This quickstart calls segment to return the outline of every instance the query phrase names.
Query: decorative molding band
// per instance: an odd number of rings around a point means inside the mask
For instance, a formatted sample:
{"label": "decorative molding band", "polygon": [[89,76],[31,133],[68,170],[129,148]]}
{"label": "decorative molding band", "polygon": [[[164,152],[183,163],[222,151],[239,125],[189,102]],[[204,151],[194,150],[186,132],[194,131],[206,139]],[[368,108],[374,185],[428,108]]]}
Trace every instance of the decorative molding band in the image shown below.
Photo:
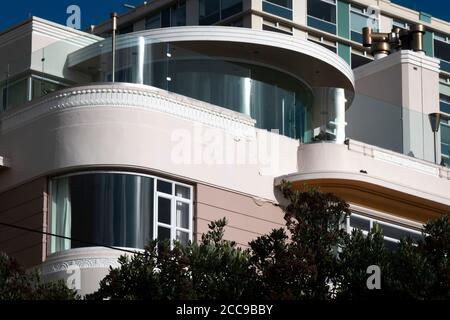
{"label": "decorative molding band", "polygon": [[31,102],[25,107],[7,114],[0,118],[1,129],[2,133],[51,113],[78,108],[108,107],[127,108],[136,108],[166,113],[184,119],[199,122],[214,127],[226,130],[234,135],[243,137],[254,138],[256,134],[255,127],[255,120],[246,115],[213,105],[148,86],[140,85],[112,83],[108,84],[98,84],[90,86],[76,87],[63,90],[36,102]]}
{"label": "decorative molding band", "polygon": [[101,268],[107,269],[110,267],[116,268],[120,266],[117,258],[101,258],[88,257],[63,261],[51,263],[44,262],[42,266],[42,273],[45,275],[58,272],[64,272],[68,270],[74,269]]}

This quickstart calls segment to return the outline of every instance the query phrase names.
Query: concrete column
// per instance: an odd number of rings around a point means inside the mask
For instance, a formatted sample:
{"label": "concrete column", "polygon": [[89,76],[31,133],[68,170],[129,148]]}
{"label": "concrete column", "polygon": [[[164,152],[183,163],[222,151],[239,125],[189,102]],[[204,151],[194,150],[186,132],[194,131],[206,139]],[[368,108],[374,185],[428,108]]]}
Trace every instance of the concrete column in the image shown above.
{"label": "concrete column", "polygon": [[[350,108],[363,110],[368,104],[362,102],[368,99],[372,101],[370,110],[361,115],[363,120],[369,122],[374,118],[382,119],[376,129],[377,131],[371,134],[374,141],[379,137],[386,135],[386,132],[391,132],[393,136],[386,138],[392,141],[399,141],[399,148],[391,149],[421,159],[434,162],[434,137],[428,115],[439,111],[439,61],[424,54],[407,50],[402,50],[356,69],[355,74],[357,99],[360,95],[361,105],[354,103]],[[392,127],[398,122],[398,134],[402,137],[394,137]],[[383,147],[390,144],[385,141],[378,141],[376,145]],[[440,157],[439,148],[437,148],[438,160]],[[383,109],[387,109],[384,113],[380,113]]]}
{"label": "concrete column", "polygon": [[244,10],[251,9],[255,10],[262,11],[262,0],[243,0],[243,8]]}
{"label": "concrete column", "polygon": [[293,4],[293,22],[302,25],[307,25],[307,2],[306,0],[302,1],[296,1],[294,0],[292,6]]}
{"label": "concrete column", "polygon": [[334,100],[335,116],[336,138],[336,143],[340,144],[344,143],[346,137],[345,128],[346,124],[345,117],[345,107],[346,105],[345,90],[337,87],[334,91]]}
{"label": "concrete column", "polygon": [[251,28],[257,30],[262,30],[263,22],[263,18],[259,16],[255,15],[252,15],[251,18]]}
{"label": "concrete column", "polygon": [[385,16],[380,14],[379,25],[380,32],[387,33],[391,31],[392,29],[393,23],[393,19],[390,17]]}
{"label": "concrete column", "polygon": [[144,37],[139,37],[138,40],[138,44],[136,60],[137,60],[135,64],[135,74],[136,76],[135,83],[139,84],[143,84],[144,82],[144,74],[145,54],[145,41]]}

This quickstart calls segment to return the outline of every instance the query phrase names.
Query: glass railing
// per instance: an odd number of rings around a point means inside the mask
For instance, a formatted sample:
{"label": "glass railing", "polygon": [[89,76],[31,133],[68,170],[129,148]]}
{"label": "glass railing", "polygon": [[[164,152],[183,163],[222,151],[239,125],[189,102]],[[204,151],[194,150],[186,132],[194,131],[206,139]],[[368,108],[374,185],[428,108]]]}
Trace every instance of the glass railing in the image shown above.
{"label": "glass railing", "polygon": [[[342,143],[347,137],[356,140],[430,162],[434,162],[435,151],[438,163],[448,155],[450,135],[446,127],[436,132],[436,148],[433,141],[434,136],[428,116],[376,98],[359,94],[353,98],[352,93],[341,88],[325,87],[310,87],[307,81],[302,81],[301,67],[294,75],[289,61],[284,66],[282,57],[274,63],[268,54],[250,52],[241,46],[228,46],[225,53],[223,43],[167,42],[151,37],[145,32],[125,34],[117,38],[115,81],[152,86],[215,105],[247,115],[256,120],[256,127],[268,130],[278,130],[280,134],[297,139],[304,143],[329,141]],[[112,81],[112,67],[111,40],[107,39],[78,50],[71,49],[62,41],[33,52],[31,59],[32,70],[37,74],[24,76],[28,80],[21,84],[23,72],[30,69],[22,59],[10,59],[0,66],[0,80],[3,86],[1,103],[7,102],[8,109],[61,89],[65,85],[51,82],[58,78],[64,80],[66,85]],[[448,106],[441,103],[441,108]]]}
{"label": "glass railing", "polygon": [[[256,120],[256,127],[268,130],[277,130],[280,134],[299,140],[304,143],[320,139],[324,140],[345,139],[342,129],[339,112],[334,104],[335,99],[342,101],[341,110],[345,110],[352,102],[352,94],[344,89],[328,88],[312,88],[299,75],[288,68],[288,60],[284,68],[282,61],[273,62],[271,58],[255,53],[251,54],[240,46],[233,46],[225,51],[222,44],[207,45],[196,42],[167,42],[153,37],[145,32],[117,36],[117,40],[114,78],[115,82],[125,82],[152,86],[218,106],[247,115]],[[88,80],[81,83],[96,82],[111,82],[113,78],[111,46],[111,39],[106,39],[69,55],[67,63],[68,69],[83,75]],[[322,113],[329,109],[328,118],[316,112],[317,101],[322,101]]]}
{"label": "glass railing", "polygon": [[[450,131],[443,130],[441,124],[439,132],[433,133],[430,118],[428,114],[424,114],[389,102],[384,100],[357,93],[356,93],[353,103],[346,113],[346,137],[372,145],[432,163],[441,164],[442,160],[442,156],[449,156],[449,148],[445,146],[440,142],[450,141]],[[433,142],[436,134],[436,144]]]}
{"label": "glass railing", "polygon": [[[149,31],[118,35],[116,43],[114,81],[151,86],[247,115],[256,121],[256,127],[267,130],[277,130],[280,134],[299,140],[303,143],[319,141],[330,141],[343,143],[345,139],[345,123],[343,118],[353,99],[353,94],[341,88],[327,87],[314,87],[301,77],[309,75],[299,66],[298,70],[292,71],[292,61],[279,57],[276,62],[268,53],[256,51],[255,47],[250,51],[242,46],[236,45],[226,47],[221,43],[210,44],[186,41],[180,42],[166,42],[160,39],[155,39]],[[8,109],[22,105],[28,101],[56,91],[68,85],[81,85],[95,83],[113,82],[111,39],[106,39],[77,50],[68,50],[63,42],[57,42],[34,52],[31,59],[33,72],[54,79],[63,79],[66,83],[25,81],[25,85],[9,88],[8,93]],[[256,49],[264,51],[264,46]],[[17,67],[14,73],[19,74]]]}
{"label": "glass railing", "polygon": [[293,18],[293,13],[292,9],[287,8],[267,1],[262,1],[262,7],[263,11],[271,14],[279,16],[286,19],[292,20]]}
{"label": "glass railing", "polygon": [[83,73],[73,70],[69,70],[66,65],[68,54],[79,49],[81,45],[86,45],[95,41],[90,34],[85,36],[75,36],[64,40],[55,42],[32,52],[24,50],[17,54],[12,53],[0,62],[0,112],[4,112],[22,105],[32,100],[36,99],[74,84],[91,81],[91,78]]}

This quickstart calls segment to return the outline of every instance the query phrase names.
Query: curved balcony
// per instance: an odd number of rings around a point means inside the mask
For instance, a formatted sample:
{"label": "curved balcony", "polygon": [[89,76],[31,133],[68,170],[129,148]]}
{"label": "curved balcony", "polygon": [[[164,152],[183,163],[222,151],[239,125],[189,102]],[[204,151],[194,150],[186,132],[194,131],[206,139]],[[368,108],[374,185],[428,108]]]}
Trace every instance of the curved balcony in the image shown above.
{"label": "curved balcony", "polygon": [[203,101],[251,116],[259,129],[278,130],[281,134],[307,142],[314,139],[317,126],[322,128],[321,133],[327,132],[331,138],[343,142],[345,135],[345,109],[349,107],[353,99],[354,83],[352,70],[340,57],[320,46],[310,42],[271,32],[228,27],[176,27],[138,32],[117,37],[115,68],[114,72],[112,68],[111,39],[104,40],[77,51],[69,55],[67,66],[74,71],[81,72],[89,76],[93,82],[125,82],[149,85]]}
{"label": "curved balcony", "polygon": [[79,294],[83,295],[91,293],[98,289],[99,283],[108,273],[110,267],[116,268],[119,267],[118,258],[126,253],[122,251],[104,248],[105,247],[91,247],[85,248],[72,249],[56,253],[48,257],[44,263],[40,267],[44,281],[55,281],[62,280],[71,288],[76,289]]}
{"label": "curved balcony", "polygon": [[394,214],[399,217],[422,224],[426,223],[428,219],[435,218],[450,211],[450,201],[448,197],[448,191],[450,180],[450,170],[436,164],[353,140],[349,140],[343,145],[328,143],[320,143],[301,145],[298,154],[298,172],[277,178],[276,183],[286,180],[292,182],[296,188],[301,188],[305,184],[320,187],[321,190],[339,195],[350,203],[383,212]]}

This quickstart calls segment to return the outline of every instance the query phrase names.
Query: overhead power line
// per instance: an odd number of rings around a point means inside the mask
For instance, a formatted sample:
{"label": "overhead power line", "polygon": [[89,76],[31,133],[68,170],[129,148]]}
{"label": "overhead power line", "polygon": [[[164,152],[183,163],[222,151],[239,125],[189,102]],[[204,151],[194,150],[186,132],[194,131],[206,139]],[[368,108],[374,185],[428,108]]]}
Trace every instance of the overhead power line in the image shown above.
{"label": "overhead power line", "polygon": [[121,248],[105,245],[93,242],[77,239],[73,238],[42,231],[15,225],[6,223],[0,222],[0,226],[4,226],[7,227],[21,230],[40,234],[46,235],[69,240],[94,246],[102,247],[114,250],[128,253],[144,255],[142,252]]}

